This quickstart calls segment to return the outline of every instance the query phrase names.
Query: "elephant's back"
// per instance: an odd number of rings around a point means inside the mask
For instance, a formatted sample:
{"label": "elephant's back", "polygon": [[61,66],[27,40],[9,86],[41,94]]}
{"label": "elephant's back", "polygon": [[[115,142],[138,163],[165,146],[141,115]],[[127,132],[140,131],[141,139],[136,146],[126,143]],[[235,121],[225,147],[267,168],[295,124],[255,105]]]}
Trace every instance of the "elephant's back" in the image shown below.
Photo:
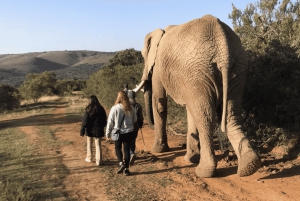
{"label": "elephant's back", "polygon": [[216,35],[216,27],[220,26],[220,21],[216,18],[210,15],[207,15],[201,18],[195,19],[186,23],[173,27],[167,31],[162,38],[159,47],[157,55],[163,58],[157,60],[163,62],[161,65],[166,67],[171,66],[170,64],[174,63],[188,67],[189,62],[193,62],[197,61],[197,63],[201,64],[209,64],[216,56],[218,54],[219,48],[218,46],[219,40]]}
{"label": "elephant's back", "polygon": [[[205,16],[172,28],[167,31],[161,40],[158,52],[158,66],[163,66],[160,70],[161,78],[168,78],[172,80],[171,82],[161,79],[168,92],[178,104],[185,104],[185,92],[178,94],[172,92],[174,88],[179,88],[183,86],[190,89],[194,89],[195,93],[202,90],[211,89],[210,91],[216,91],[217,97],[220,97],[222,89],[222,78],[220,68],[223,65],[229,68],[234,60],[234,57],[240,57],[233,54],[234,51],[237,55],[243,53],[239,38],[236,35],[229,27],[218,19],[210,15]],[[206,79],[206,83],[202,81]]]}

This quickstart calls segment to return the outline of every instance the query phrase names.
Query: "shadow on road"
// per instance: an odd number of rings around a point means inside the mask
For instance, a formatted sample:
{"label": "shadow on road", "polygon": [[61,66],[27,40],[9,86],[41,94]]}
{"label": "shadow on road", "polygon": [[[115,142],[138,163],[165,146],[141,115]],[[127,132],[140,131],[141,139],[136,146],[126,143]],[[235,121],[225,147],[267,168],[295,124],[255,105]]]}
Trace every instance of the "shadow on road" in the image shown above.
{"label": "shadow on road", "polygon": [[22,112],[23,111],[27,111],[43,109],[56,108],[66,108],[68,103],[69,102],[52,101],[48,101],[46,102],[42,102],[34,103],[23,105],[19,107],[18,111]]}
{"label": "shadow on road", "polygon": [[59,114],[43,114],[16,119],[6,120],[0,122],[0,129],[12,128],[16,127],[29,126],[47,126],[65,124],[80,122],[81,121],[81,117],[77,114],[72,113],[68,113],[63,115]]}
{"label": "shadow on road", "polygon": [[[47,126],[65,124],[80,122],[82,117],[79,115],[75,113],[66,113],[62,114],[39,114],[16,119],[12,119],[0,121],[0,129],[19,127],[26,126]],[[34,103],[22,106],[18,109],[18,112],[22,112],[27,111],[43,109],[47,108],[48,109],[55,109],[64,108],[68,107],[68,102],[54,101],[46,101],[48,102]]]}
{"label": "shadow on road", "polygon": [[300,166],[294,166],[288,169],[285,169],[280,172],[273,174],[269,175],[265,177],[259,178],[262,179],[273,179],[282,178],[296,176],[300,174]]}

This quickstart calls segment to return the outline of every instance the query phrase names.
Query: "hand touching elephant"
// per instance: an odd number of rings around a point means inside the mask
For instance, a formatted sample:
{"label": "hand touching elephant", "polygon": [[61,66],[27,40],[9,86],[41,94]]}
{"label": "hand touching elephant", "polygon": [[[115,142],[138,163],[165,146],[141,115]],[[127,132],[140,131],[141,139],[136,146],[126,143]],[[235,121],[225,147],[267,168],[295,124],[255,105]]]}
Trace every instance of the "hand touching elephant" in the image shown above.
{"label": "hand touching elephant", "polygon": [[[253,174],[261,165],[260,158],[250,145],[249,141],[241,130],[241,118],[242,96],[246,78],[248,59],[246,54],[237,35],[225,24],[211,15],[207,15],[178,26],[169,26],[164,30],[158,29],[146,35],[142,52],[145,62],[145,66],[141,83],[135,90],[139,89],[144,85],[147,117],[150,124],[154,119],[155,135],[155,142],[152,148],[154,152],[169,151],[166,132],[167,106],[167,93],[171,96],[177,104],[186,105],[188,122],[187,152],[184,159],[193,162],[200,162],[196,169],[197,175],[201,177],[213,177],[216,170],[216,162],[213,145],[213,133],[217,124],[217,115],[221,121],[221,131],[226,132],[239,160],[238,171],[238,176],[245,176]],[[154,117],[151,121],[151,111]]]}

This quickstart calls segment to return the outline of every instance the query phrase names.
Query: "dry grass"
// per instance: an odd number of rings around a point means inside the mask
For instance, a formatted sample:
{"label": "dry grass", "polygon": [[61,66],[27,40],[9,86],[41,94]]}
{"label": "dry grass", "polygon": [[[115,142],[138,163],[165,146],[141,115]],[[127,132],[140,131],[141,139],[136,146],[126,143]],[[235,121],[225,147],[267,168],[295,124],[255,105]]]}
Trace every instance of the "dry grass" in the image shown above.
{"label": "dry grass", "polygon": [[63,100],[67,102],[68,104],[67,113],[71,113],[76,114],[80,116],[82,115],[85,107],[87,106],[88,102],[88,98],[86,98],[82,92],[75,92],[77,93],[73,93],[73,95],[64,97]]}
{"label": "dry grass", "polygon": [[20,103],[21,107],[23,105],[26,105],[36,103],[42,103],[50,101],[57,101],[62,97],[56,96],[44,96],[40,98],[39,98],[37,102],[35,102],[32,100],[25,100]]}
{"label": "dry grass", "polygon": [[23,118],[39,114],[44,114],[54,112],[52,111],[56,108],[52,107],[49,107],[49,105],[55,105],[55,103],[61,99],[60,97],[56,96],[43,96],[45,97],[41,97],[37,102],[32,101],[34,100],[28,101],[22,101],[19,108],[16,109],[12,111],[8,111],[0,114],[0,120],[14,119]]}
{"label": "dry grass", "polygon": [[17,128],[11,128],[0,130],[0,156],[1,160],[0,185],[0,200],[20,200],[24,201],[39,200],[46,197],[52,197],[54,192],[60,192],[56,196],[64,198],[63,189],[57,189],[64,187],[60,185],[61,178],[66,177],[67,171],[61,162],[61,157],[56,150],[62,145],[68,142],[61,142],[56,140],[53,135],[56,130],[52,130],[48,127],[41,127],[38,133],[40,139],[38,143],[32,143],[29,135],[21,131]]}

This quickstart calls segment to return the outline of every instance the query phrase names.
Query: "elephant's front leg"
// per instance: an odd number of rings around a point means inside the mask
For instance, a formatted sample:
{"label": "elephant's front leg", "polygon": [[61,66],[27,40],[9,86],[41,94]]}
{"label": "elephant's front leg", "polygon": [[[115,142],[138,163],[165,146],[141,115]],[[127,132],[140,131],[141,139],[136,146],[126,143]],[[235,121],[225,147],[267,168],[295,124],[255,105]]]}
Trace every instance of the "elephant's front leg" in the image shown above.
{"label": "elephant's front leg", "polygon": [[166,92],[161,83],[159,80],[159,75],[155,73],[153,74],[152,89],[152,96],[154,124],[155,130],[154,129],[155,135],[155,141],[152,147],[152,151],[158,153],[162,152],[169,151],[169,147],[167,141],[166,127],[167,115],[167,97]]}
{"label": "elephant's front leg", "polygon": [[195,124],[190,112],[189,111],[187,108],[188,131],[187,136],[187,151],[185,157],[184,156],[185,161],[195,163],[199,163],[200,157],[200,151],[199,136],[198,131]]}

